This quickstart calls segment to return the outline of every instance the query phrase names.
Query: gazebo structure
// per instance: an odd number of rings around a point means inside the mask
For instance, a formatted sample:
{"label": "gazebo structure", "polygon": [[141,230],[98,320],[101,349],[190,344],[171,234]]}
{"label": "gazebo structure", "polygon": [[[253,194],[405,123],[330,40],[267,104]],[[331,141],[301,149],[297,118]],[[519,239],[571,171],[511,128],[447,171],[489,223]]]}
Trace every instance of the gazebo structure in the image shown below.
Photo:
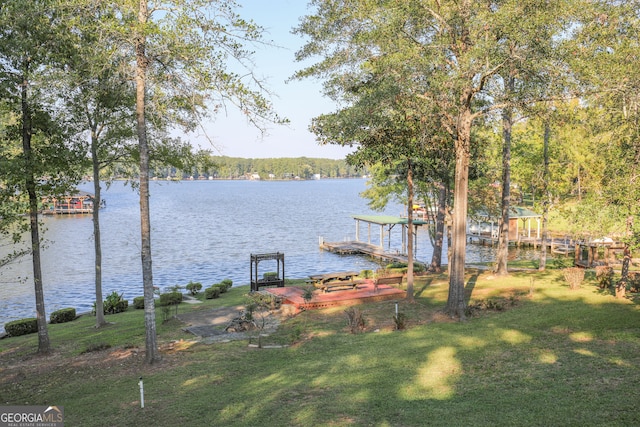
{"label": "gazebo structure", "polygon": [[[285,274],[284,253],[277,252],[275,253],[253,254],[250,255],[251,270],[250,268],[250,285],[251,291],[258,291],[261,286],[271,286],[284,287],[285,279]],[[259,263],[266,260],[276,260],[277,268],[274,272],[273,270],[263,273],[262,277],[259,277],[258,268]]]}

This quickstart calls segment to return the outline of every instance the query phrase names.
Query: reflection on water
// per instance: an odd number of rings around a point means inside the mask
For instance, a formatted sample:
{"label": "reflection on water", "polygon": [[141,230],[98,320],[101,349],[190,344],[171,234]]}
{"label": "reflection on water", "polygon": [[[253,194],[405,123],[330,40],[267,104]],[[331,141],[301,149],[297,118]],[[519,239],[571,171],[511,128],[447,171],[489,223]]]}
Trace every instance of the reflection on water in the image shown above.
{"label": "reflection on water", "polygon": [[[154,284],[160,288],[197,281],[206,287],[229,277],[236,285],[250,282],[250,253],[285,252],[285,277],[302,277],[327,271],[377,268],[377,264],[362,256],[340,256],[319,250],[319,237],[332,241],[355,238],[355,222],[350,216],[354,214],[381,214],[370,210],[359,194],[366,188],[365,180],[269,181],[231,181],[153,182],[151,188],[151,211],[153,270]],[[80,312],[90,311],[94,298],[94,249],[92,220],[90,215],[74,216],[48,216],[43,218],[47,244],[42,257],[43,280],[47,313],[66,307],[74,307]],[[101,212],[103,267],[103,291],[105,295],[115,291],[130,300],[143,294],[140,255],[139,215],[138,194],[119,181],[102,193],[107,206]],[[30,257],[0,269],[0,329],[7,321],[35,315]],[[494,257],[492,248],[469,245],[467,262],[490,262]],[[426,232],[419,232],[417,246],[417,260],[429,262],[431,255],[431,246]],[[400,231],[391,232],[390,248],[399,248],[401,243]],[[383,214],[399,215],[404,208],[393,204]],[[92,182],[81,185],[81,190],[92,191]],[[377,242],[378,230],[372,230],[372,241]],[[366,230],[360,228],[361,239],[366,238]],[[259,268],[271,269],[266,263]]]}

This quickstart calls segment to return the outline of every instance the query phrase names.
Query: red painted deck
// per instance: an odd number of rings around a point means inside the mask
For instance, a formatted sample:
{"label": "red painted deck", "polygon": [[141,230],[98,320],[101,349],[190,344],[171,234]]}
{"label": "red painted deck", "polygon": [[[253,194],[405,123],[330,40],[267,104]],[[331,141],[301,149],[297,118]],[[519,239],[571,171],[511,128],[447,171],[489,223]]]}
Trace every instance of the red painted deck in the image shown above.
{"label": "red painted deck", "polygon": [[296,310],[305,309],[318,309],[339,306],[345,306],[395,299],[400,299],[406,297],[406,292],[388,285],[379,285],[377,292],[374,290],[373,281],[369,280],[359,285],[357,289],[340,290],[336,290],[325,293],[321,293],[321,291],[315,291],[313,297],[309,303],[305,303],[303,296],[303,289],[298,287],[282,287],[264,288],[264,290],[283,298],[283,303],[295,306]]}

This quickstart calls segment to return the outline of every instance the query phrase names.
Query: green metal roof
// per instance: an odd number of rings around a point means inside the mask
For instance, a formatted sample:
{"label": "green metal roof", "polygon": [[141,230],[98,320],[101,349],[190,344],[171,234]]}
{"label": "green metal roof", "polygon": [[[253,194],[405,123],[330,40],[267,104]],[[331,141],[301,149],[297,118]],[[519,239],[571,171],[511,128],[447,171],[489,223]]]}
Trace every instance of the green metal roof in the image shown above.
{"label": "green metal roof", "polygon": [[[531,210],[524,207],[510,206],[509,213],[509,218],[523,219],[526,218],[539,218],[543,215],[538,214]],[[481,211],[472,216],[479,217],[486,217],[497,218],[497,216],[488,215],[486,212]]]}
{"label": "green metal roof", "polygon": [[[408,218],[404,217],[395,216],[387,215],[352,215],[352,218],[362,221],[382,225],[408,224]],[[412,221],[414,225],[424,225],[429,223],[428,221],[415,219]]]}
{"label": "green metal roof", "polygon": [[536,213],[524,207],[520,207],[514,206],[510,208],[509,217],[512,218],[537,218],[543,216],[541,215]]}

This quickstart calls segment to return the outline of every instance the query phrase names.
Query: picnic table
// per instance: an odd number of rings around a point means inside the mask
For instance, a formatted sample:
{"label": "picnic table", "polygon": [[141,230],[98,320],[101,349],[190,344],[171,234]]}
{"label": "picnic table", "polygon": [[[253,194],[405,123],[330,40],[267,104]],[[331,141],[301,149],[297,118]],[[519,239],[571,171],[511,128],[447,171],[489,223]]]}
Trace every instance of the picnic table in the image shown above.
{"label": "picnic table", "polygon": [[357,285],[362,283],[365,281],[357,278],[360,272],[352,271],[344,271],[342,272],[335,272],[309,276],[310,278],[309,282],[316,288],[320,289],[325,293],[334,288],[350,287],[357,290]]}

